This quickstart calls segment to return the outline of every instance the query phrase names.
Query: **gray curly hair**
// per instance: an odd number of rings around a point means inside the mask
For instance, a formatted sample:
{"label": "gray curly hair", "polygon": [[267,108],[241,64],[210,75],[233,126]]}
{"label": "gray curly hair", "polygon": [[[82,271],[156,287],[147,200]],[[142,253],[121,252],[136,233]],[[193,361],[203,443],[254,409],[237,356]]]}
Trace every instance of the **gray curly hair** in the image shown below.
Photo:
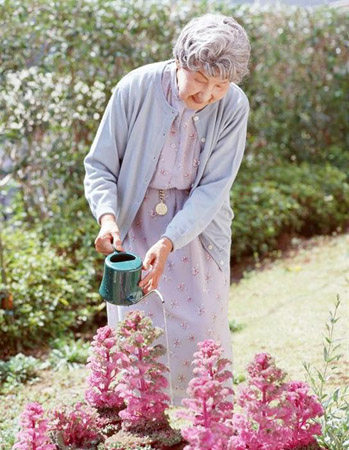
{"label": "gray curly hair", "polygon": [[236,22],[233,18],[219,14],[207,14],[200,17],[192,19],[183,29],[178,38],[173,49],[173,54],[180,66],[188,69],[194,71],[202,70],[210,76],[214,77],[219,76],[223,79],[228,79],[237,84],[241,81],[243,77],[249,73],[248,66],[251,48],[247,34],[243,27]]}

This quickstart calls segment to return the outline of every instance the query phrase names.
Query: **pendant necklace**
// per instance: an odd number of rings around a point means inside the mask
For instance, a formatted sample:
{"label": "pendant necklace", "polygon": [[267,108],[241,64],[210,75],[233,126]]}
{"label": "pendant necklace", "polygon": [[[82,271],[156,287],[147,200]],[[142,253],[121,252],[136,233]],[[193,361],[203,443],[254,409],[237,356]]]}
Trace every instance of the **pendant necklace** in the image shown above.
{"label": "pendant necklace", "polygon": [[159,191],[159,198],[160,202],[156,205],[155,210],[158,215],[162,216],[166,214],[168,210],[167,205],[164,203],[165,191],[161,189]]}

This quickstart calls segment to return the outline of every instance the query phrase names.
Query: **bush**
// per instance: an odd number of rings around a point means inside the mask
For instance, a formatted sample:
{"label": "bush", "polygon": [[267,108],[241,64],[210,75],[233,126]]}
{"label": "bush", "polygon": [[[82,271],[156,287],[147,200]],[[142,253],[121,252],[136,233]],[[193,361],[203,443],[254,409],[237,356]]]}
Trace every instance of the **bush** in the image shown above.
{"label": "bush", "polygon": [[348,223],[347,212],[349,208],[349,184],[346,180],[346,174],[334,167],[329,165],[324,166],[304,163],[298,166],[286,163],[282,165],[266,167],[262,172],[258,167],[244,167],[231,195],[236,215],[233,225],[232,257],[237,260],[244,255],[256,252],[263,254],[279,247],[279,238],[286,233],[291,236],[297,233],[309,236],[316,234],[324,234],[342,230]]}
{"label": "bush", "polygon": [[95,299],[100,297],[91,288],[91,280],[95,275],[92,267],[77,267],[67,258],[58,254],[47,240],[43,240],[42,234],[36,231],[27,231],[17,230],[13,232],[5,231],[4,236],[5,257],[7,280],[7,288],[13,297],[13,309],[9,315],[5,309],[0,309],[0,339],[4,349],[7,348],[10,352],[15,350],[19,351],[37,344],[44,346],[47,340],[65,332],[69,328],[76,329],[92,318],[93,308],[88,309],[87,304],[93,305]]}
{"label": "bush", "polygon": [[29,381],[34,381],[37,377],[38,371],[43,367],[43,363],[39,360],[31,356],[26,356],[20,353],[6,361],[0,361],[0,392],[5,391],[7,392],[16,388],[19,384],[28,382]]}

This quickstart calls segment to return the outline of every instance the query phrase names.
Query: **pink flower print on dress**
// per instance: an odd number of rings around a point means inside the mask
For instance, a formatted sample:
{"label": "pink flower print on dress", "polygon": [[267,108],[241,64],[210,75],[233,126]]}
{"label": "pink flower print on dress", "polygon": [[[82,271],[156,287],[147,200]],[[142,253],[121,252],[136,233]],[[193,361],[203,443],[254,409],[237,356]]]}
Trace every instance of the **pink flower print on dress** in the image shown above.
{"label": "pink flower print on dress", "polygon": [[188,128],[188,122],[184,122],[183,126],[184,128]]}
{"label": "pink flower print on dress", "polygon": [[203,294],[206,295],[208,295],[210,291],[209,290],[206,286],[203,290]]}
{"label": "pink flower print on dress", "polygon": [[188,263],[189,261],[189,257],[187,256],[183,256],[181,259],[182,262],[184,263]]}
{"label": "pink flower print on dress", "polygon": [[212,258],[210,254],[208,253],[207,252],[205,256],[207,262],[208,261],[212,261]]}
{"label": "pink flower print on dress", "polygon": [[167,276],[168,275],[163,275],[162,278],[163,281],[168,282],[172,280],[172,278]]}
{"label": "pink flower print on dress", "polygon": [[182,384],[186,381],[186,377],[182,374],[181,373],[178,377],[178,382]]}
{"label": "pink flower print on dress", "polygon": [[191,132],[189,135],[189,137],[193,139],[196,138],[197,134],[195,132]]}
{"label": "pink flower print on dress", "polygon": [[168,175],[168,171],[166,169],[162,168],[160,170],[160,174],[164,176],[167,176]]}
{"label": "pink flower print on dress", "polygon": [[186,338],[190,341],[194,341],[195,340],[195,336],[192,334],[191,334]]}
{"label": "pink flower print on dress", "polygon": [[177,305],[179,304],[177,300],[173,300],[170,304],[170,307],[173,309],[179,306]]}
{"label": "pink flower print on dress", "polygon": [[136,219],[135,224],[136,227],[141,227],[141,220],[140,219]]}
{"label": "pink flower print on dress", "polygon": [[216,300],[220,302],[221,300],[221,295],[219,294],[216,295]]}
{"label": "pink flower print on dress", "polygon": [[177,348],[181,346],[181,342],[177,337],[175,340],[174,338],[173,344],[175,348]]}
{"label": "pink flower print on dress", "polygon": [[150,212],[150,216],[151,218],[155,218],[157,215],[156,211],[153,210],[153,208]]}
{"label": "pink flower print on dress", "polygon": [[189,360],[185,360],[183,363],[184,366],[186,367],[190,367],[191,362]]}
{"label": "pink flower print on dress", "polygon": [[195,276],[196,276],[200,273],[199,266],[197,265],[193,267],[192,270],[192,275]]}
{"label": "pink flower print on dress", "polygon": [[191,302],[193,300],[192,297],[188,296],[186,300],[187,302]]}
{"label": "pink flower print on dress", "polygon": [[215,314],[212,315],[212,320],[215,322],[217,318],[217,315]]}
{"label": "pink flower print on dress", "polygon": [[184,175],[184,178],[188,178],[192,175],[191,174],[190,172],[186,172]]}
{"label": "pink flower print on dress", "polygon": [[202,304],[198,309],[197,312],[198,315],[200,316],[204,315],[205,311],[205,310]]}
{"label": "pink flower print on dress", "polygon": [[175,265],[172,261],[169,261],[167,265],[169,271],[172,271],[174,269]]}
{"label": "pink flower print on dress", "polygon": [[185,285],[184,283],[180,283],[177,285],[177,289],[180,291],[184,291]]}
{"label": "pink flower print on dress", "polygon": [[178,146],[174,143],[173,143],[170,145],[172,149],[176,149],[177,147]]}
{"label": "pink flower print on dress", "polygon": [[207,281],[207,282],[211,280],[212,278],[211,274],[210,273],[206,273],[208,274],[205,274],[205,281]]}
{"label": "pink flower print on dress", "polygon": [[182,322],[181,323],[181,328],[186,329],[189,327],[188,323],[184,321]]}
{"label": "pink flower print on dress", "polygon": [[193,167],[195,168],[199,167],[200,163],[200,160],[196,158],[195,158],[193,162]]}

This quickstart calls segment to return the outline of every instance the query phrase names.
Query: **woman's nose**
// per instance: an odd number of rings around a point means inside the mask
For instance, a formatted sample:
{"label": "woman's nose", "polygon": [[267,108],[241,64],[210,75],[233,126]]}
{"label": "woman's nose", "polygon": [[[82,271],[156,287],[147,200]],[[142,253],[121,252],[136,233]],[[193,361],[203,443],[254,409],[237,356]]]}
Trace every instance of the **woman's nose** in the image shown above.
{"label": "woman's nose", "polygon": [[206,102],[210,100],[212,96],[212,89],[208,88],[204,88],[200,93],[200,95],[202,102]]}

